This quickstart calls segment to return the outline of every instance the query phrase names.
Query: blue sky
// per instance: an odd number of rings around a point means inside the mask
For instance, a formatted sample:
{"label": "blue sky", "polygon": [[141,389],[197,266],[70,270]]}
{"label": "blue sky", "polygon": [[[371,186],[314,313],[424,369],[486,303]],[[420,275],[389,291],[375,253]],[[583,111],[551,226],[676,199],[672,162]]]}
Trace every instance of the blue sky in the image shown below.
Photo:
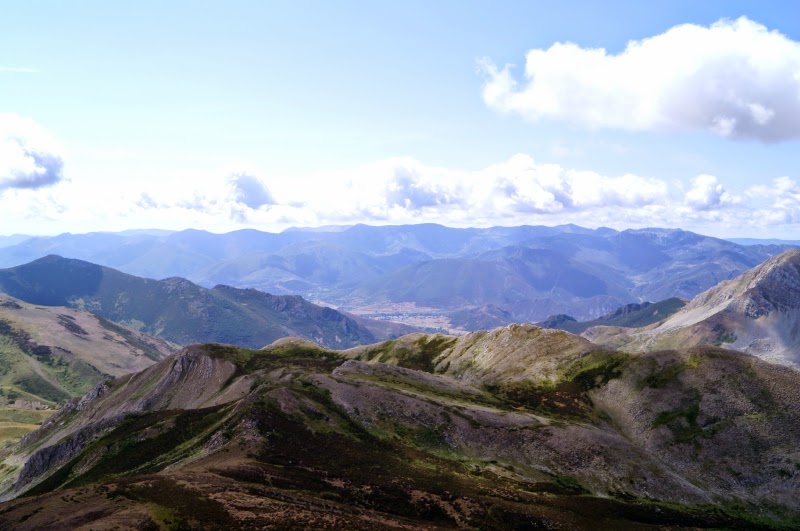
{"label": "blue sky", "polygon": [[276,231],[291,225],[434,222],[457,226],[572,223],[611,227],[676,226],[712,235],[798,238],[800,215],[800,10],[794,3],[714,2],[416,2],[65,2],[2,2],[0,31],[0,234],[80,232],[148,227],[224,231],[247,227]]}

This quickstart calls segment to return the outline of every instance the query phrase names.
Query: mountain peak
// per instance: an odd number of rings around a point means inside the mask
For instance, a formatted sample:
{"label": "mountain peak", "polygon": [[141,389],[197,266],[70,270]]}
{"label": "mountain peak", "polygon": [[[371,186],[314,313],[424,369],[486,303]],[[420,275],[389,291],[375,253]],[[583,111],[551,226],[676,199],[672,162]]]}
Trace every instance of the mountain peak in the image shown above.
{"label": "mountain peak", "polygon": [[800,364],[800,333],[797,324],[800,319],[800,250],[791,250],[771,258],[731,280],[725,281],[695,297],[692,301],[657,328],[632,335],[623,341],[631,348],[639,347],[649,350],[690,347],[711,344],[731,348],[774,362],[791,365]]}
{"label": "mountain peak", "polygon": [[778,255],[774,256],[758,266],[697,296],[687,307],[687,311],[703,306],[723,306],[740,312],[750,318],[755,319],[777,310],[783,312],[800,307],[800,250],[790,250]]}

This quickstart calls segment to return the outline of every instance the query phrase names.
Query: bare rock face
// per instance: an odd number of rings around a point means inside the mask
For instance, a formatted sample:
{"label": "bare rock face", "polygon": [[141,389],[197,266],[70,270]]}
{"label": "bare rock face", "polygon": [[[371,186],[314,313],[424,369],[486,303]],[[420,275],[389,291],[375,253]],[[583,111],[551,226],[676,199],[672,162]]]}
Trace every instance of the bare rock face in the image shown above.
{"label": "bare rock face", "polygon": [[605,330],[593,330],[589,333],[594,340],[613,347],[634,350],[655,350],[669,348],[686,348],[703,345],[715,345],[742,351],[772,362],[800,366],[800,250],[792,250],[771,258],[760,265],[695,297],[691,302],[656,328],[637,332]]}
{"label": "bare rock face", "polygon": [[750,319],[757,319],[774,311],[785,312],[800,308],[800,250],[792,250],[772,258],[732,280],[723,282],[699,295],[687,305],[684,311],[690,313],[699,309],[722,307],[743,314]]}

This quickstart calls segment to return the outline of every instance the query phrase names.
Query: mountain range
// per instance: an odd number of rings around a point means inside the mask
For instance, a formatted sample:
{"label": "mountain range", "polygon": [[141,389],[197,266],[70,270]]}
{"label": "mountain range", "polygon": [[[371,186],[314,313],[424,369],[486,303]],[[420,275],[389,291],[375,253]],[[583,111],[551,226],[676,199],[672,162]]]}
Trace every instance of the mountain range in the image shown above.
{"label": "mountain range", "polygon": [[[229,287],[202,288],[184,279],[147,280],[78,260],[50,256],[0,272],[2,354],[15,364],[2,389],[35,398],[18,376],[25,367],[68,393],[50,398],[54,408],[93,378],[98,383],[48,417],[34,418],[22,439],[0,451],[0,528],[190,528],[328,527],[354,529],[463,527],[488,529],[680,527],[726,529],[794,529],[800,526],[800,468],[797,402],[800,397],[800,372],[797,367],[800,284],[800,249],[780,254],[686,301],[674,298],[655,303],[631,303],[589,322],[558,314],[544,324],[575,327],[583,335],[521,323],[455,336],[417,332],[370,344],[355,345],[367,335],[355,336],[335,350],[302,338],[282,338],[261,349],[215,343],[193,344],[167,356],[170,346],[107,319],[179,339],[185,334],[241,334],[249,312],[258,312],[261,326],[281,319],[320,333],[320,318],[359,332],[357,320],[298,298]],[[501,319],[505,310],[489,305],[462,310]],[[101,352],[82,345],[89,340],[116,342],[117,351]],[[286,310],[273,317],[264,308]]]}
{"label": "mountain range", "polygon": [[554,227],[532,226],[458,229],[429,224],[398,226],[356,226],[287,230],[277,234],[247,229],[219,235],[197,230],[174,232],[141,231],[32,238],[0,247],[0,266],[14,266],[52,254],[81,259],[147,278],[183,277],[208,288],[221,284],[279,294],[295,294],[364,316],[403,320],[409,316],[426,315],[440,319],[430,326],[453,330],[473,330],[522,321],[536,322],[556,314],[568,314],[580,320],[596,319],[626,304],[678,297],[687,299],[792,247],[793,242],[741,244],[674,229],[645,229],[618,231],[609,228],[587,229],[573,225]]}
{"label": "mountain range", "polygon": [[222,285],[209,289],[198,286],[185,279],[176,277],[160,280],[141,278],[87,262],[50,255],[21,266],[0,270],[0,291],[31,304],[50,306],[64,306],[85,309],[101,317],[180,345],[214,342],[227,343],[256,349],[285,336],[304,337],[326,346],[343,348],[399,335],[412,329],[408,327],[352,317],[333,309],[312,304],[298,296],[275,296],[252,289],[240,289]]}
{"label": "mountain range", "polygon": [[261,351],[218,345],[193,345],[137,374],[105,382],[61,410],[42,427],[2,454],[0,525],[18,530],[52,528],[174,528],[247,529],[264,527],[365,529],[444,528],[460,527],[490,529],[571,528],[641,529],[660,526],[729,529],[791,529],[800,524],[797,400],[800,396],[800,372],[732,351],[711,347],[632,354],[605,349],[568,333],[522,324],[460,337],[420,334],[344,351],[327,350],[303,340],[284,339]]}

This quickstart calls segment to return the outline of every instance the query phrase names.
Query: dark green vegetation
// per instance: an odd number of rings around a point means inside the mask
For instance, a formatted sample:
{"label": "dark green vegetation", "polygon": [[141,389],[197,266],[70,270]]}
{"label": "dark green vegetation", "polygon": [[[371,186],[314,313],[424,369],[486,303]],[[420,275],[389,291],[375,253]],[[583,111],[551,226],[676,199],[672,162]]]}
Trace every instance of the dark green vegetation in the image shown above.
{"label": "dark green vegetation", "polygon": [[687,302],[678,298],[674,297],[655,303],[632,303],[619,308],[613,312],[595,319],[580,322],[567,315],[558,315],[550,317],[537,325],[547,328],[559,329],[578,334],[593,326],[611,326],[637,328],[644,327],[664,320],[685,306]]}
{"label": "dark green vegetation", "polygon": [[589,354],[566,365],[562,368],[556,380],[534,381],[525,380],[487,386],[487,390],[516,408],[528,410],[555,418],[593,420],[603,417],[603,413],[594,409],[592,401],[588,393],[592,390],[603,386],[611,380],[620,376],[631,355],[623,353],[598,352]]}
{"label": "dark green vegetation", "polygon": [[212,344],[204,346],[210,358],[232,362],[236,368],[236,375],[249,374],[260,371],[271,371],[277,369],[306,369],[325,370],[329,371],[341,364],[344,358],[337,352],[325,349],[312,344],[301,343],[299,344],[289,343],[284,345],[274,346],[264,350],[258,350],[244,349],[228,345]]}
{"label": "dark green vegetation", "polygon": [[[14,297],[34,304],[83,308],[109,321],[114,321],[178,344],[217,342],[256,348],[269,344],[281,337],[296,336],[307,338],[329,347],[342,348],[373,342],[387,336],[376,336],[366,325],[366,321],[359,321],[330,308],[317,306],[297,296],[275,296],[252,289],[237,289],[225,286],[206,289],[178,277],[159,281],[141,278],[86,262],[48,256],[25,265],[0,271],[0,290]],[[77,332],[76,324],[64,319],[60,324]],[[151,357],[155,355],[152,346],[141,344],[141,348]],[[124,333],[107,322],[106,327],[118,333]]]}
{"label": "dark green vegetation", "polygon": [[397,341],[391,341],[380,344],[368,349],[365,355],[365,359],[377,362],[394,364],[400,367],[429,372],[434,372],[434,359],[456,343],[456,338],[440,335],[429,336],[420,334],[417,340],[408,345],[398,345]]}
{"label": "dark green vegetation", "polygon": [[[24,529],[95,527],[191,529],[314,528],[361,529],[388,528],[468,528],[491,529],[568,528],[638,529],[676,527],[708,529],[795,529],[800,523],[797,493],[800,464],[794,451],[800,441],[796,400],[800,393],[800,374],[725,350],[712,348],[639,354],[577,350],[548,376],[519,379],[490,378],[494,356],[509,346],[498,341],[490,352],[476,339],[419,334],[345,352],[328,350],[300,340],[285,340],[261,351],[216,344],[190,347],[138,374],[98,387],[77,406],[68,406],[23,445],[0,455],[5,495],[21,496],[0,505],[0,526]],[[528,341],[531,349],[552,341],[580,342],[566,334],[516,327],[496,336],[512,344]],[[451,376],[449,366],[457,366],[458,377]]]}
{"label": "dark green vegetation", "polygon": [[[13,266],[53,254],[85,260],[150,278],[184,277],[208,288],[220,284],[254,288],[276,294],[300,294],[311,300],[324,300],[346,309],[374,303],[412,302],[432,306],[450,316],[452,326],[470,330],[485,329],[520,321],[535,322],[557,314],[569,314],[581,320],[594,318],[633,301],[660,300],[675,296],[689,298],[789,248],[797,242],[764,242],[758,245],[744,245],[679,230],[666,229],[614,230],[607,228],[592,230],[570,225],[555,227],[531,226],[456,229],[430,224],[373,227],[361,225],[333,230],[288,230],[276,235],[247,229],[220,235],[194,230],[171,233],[97,233],[32,239],[0,249],[0,266]],[[88,276],[81,280],[87,288],[98,279]]]}

